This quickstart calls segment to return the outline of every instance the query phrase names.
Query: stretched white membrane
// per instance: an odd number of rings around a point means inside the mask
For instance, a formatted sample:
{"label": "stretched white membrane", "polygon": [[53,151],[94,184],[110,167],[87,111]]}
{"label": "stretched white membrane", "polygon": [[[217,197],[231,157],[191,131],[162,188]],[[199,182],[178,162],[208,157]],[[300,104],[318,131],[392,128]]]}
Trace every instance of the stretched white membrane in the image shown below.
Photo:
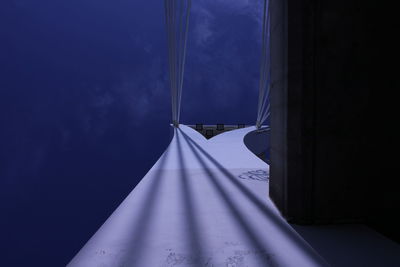
{"label": "stretched white membrane", "polygon": [[[247,149],[243,142],[244,136],[257,128],[249,127],[224,133],[208,140],[191,128],[181,125],[179,129],[174,128],[174,137],[165,152],[143,179],[95,234],[71,261],[68,266],[116,266],[162,267],[177,266],[263,266],[325,266],[329,265],[281,216],[268,197],[268,188],[269,166]],[[319,244],[330,241],[328,239],[313,243]]]}

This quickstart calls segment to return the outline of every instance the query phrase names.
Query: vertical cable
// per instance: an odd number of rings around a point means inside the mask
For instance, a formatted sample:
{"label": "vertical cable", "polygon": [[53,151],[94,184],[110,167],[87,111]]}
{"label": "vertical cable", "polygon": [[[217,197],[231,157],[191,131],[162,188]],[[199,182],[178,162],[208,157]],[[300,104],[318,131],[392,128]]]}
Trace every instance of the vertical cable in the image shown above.
{"label": "vertical cable", "polygon": [[173,125],[178,128],[179,124],[183,82],[185,62],[188,30],[191,4],[191,0],[165,0],[165,10],[168,46],[169,68],[169,72],[171,92],[172,118]]}
{"label": "vertical cable", "polygon": [[261,53],[260,72],[259,91],[259,95],[257,117],[256,125],[259,129],[263,123],[267,120],[270,114],[270,103],[269,99],[271,83],[271,75],[270,52],[270,26],[269,3],[270,0],[264,0],[264,9],[262,27],[262,46]]}

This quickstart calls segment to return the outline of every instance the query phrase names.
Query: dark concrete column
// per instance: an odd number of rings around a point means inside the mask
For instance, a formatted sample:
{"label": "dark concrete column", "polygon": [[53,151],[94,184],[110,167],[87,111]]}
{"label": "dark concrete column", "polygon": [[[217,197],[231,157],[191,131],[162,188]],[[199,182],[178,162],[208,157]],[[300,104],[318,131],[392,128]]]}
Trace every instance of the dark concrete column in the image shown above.
{"label": "dark concrete column", "polygon": [[307,6],[301,1],[283,1],[271,0],[271,47],[272,57],[271,124],[273,128],[271,135],[271,172],[270,195],[285,217],[290,221],[305,222],[311,222],[313,215],[313,205],[314,157],[315,145],[314,141],[315,107],[314,61],[313,55],[314,47],[314,11],[312,6]]}
{"label": "dark concrete column", "polygon": [[392,192],[393,179],[380,178],[387,186],[380,184],[377,176],[388,172],[382,171],[390,161],[391,166],[396,165],[390,155],[389,141],[384,140],[390,125],[381,121],[390,117],[396,120],[394,115],[387,111],[385,101],[390,106],[390,99],[383,99],[371,78],[376,74],[376,66],[369,62],[374,48],[371,44],[371,32],[368,24],[371,18],[367,15],[365,3],[359,1],[271,0],[271,47],[272,57],[271,126],[271,157],[270,196],[284,216],[291,222],[304,223],[372,222],[385,224],[382,218],[386,216],[388,221],[396,208],[395,197],[387,197],[386,192]]}
{"label": "dark concrete column", "polygon": [[272,85],[270,96],[271,110],[271,124],[275,128],[271,132],[271,153],[270,176],[272,179],[270,182],[270,196],[275,203],[284,215],[286,215],[286,198],[287,192],[286,188],[287,174],[287,157],[286,153],[287,141],[287,77],[287,6],[286,1],[271,0],[270,4],[271,24],[271,63],[272,75],[271,79]]}

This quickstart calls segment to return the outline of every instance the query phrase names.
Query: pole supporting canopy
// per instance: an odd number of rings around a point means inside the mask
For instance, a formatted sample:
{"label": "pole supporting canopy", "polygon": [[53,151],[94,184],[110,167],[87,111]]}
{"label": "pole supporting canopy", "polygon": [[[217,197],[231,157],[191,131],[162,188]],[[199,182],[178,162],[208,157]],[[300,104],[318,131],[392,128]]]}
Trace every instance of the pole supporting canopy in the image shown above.
{"label": "pole supporting canopy", "polygon": [[262,29],[262,45],[261,58],[260,71],[259,92],[258,111],[256,124],[257,128],[260,128],[262,124],[266,121],[270,114],[270,103],[269,98],[271,86],[271,65],[270,60],[271,56],[270,51],[270,25],[269,4],[270,0],[265,0],[264,3],[263,26]]}
{"label": "pole supporting canopy", "polygon": [[172,114],[172,122],[175,127],[179,127],[180,114],[180,110],[182,94],[183,81],[185,61],[187,37],[189,22],[191,4],[191,0],[165,0],[165,14],[167,33],[169,65],[169,70],[171,94]]}

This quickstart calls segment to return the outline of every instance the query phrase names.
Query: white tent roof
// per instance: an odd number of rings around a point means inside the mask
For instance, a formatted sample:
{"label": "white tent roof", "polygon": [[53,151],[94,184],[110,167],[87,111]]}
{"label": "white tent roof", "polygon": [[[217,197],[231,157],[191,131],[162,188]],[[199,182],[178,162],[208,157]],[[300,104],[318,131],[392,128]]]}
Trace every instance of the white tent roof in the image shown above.
{"label": "white tent roof", "polygon": [[176,266],[321,266],[328,265],[280,215],[268,197],[268,186],[269,166],[249,151],[243,143],[244,136],[257,128],[251,127],[226,132],[208,140],[191,128],[181,125],[165,152],[142,180],[68,265],[71,266],[137,266],[141,267]]}

